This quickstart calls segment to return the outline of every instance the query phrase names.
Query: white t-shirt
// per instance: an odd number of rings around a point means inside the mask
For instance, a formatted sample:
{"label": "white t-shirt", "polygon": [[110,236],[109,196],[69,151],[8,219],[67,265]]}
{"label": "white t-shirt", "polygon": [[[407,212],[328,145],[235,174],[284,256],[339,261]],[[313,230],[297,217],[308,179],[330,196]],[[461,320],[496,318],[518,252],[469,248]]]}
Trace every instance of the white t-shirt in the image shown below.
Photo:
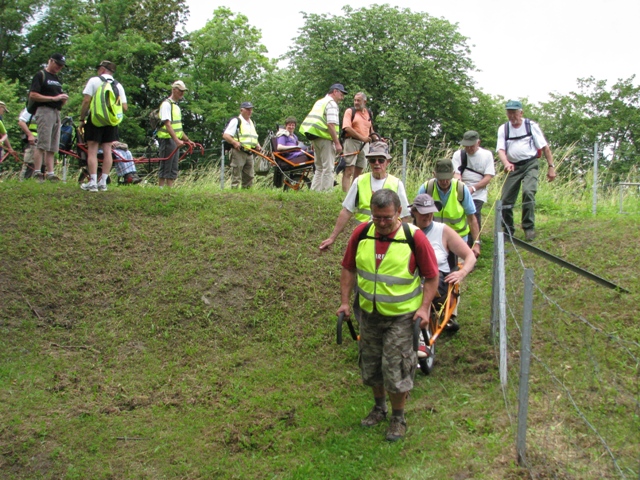
{"label": "white t-shirt", "polygon": [[[93,97],[94,95],[102,84],[101,78],[97,76],[91,78],[87,83],[83,91],[83,94]],[[122,84],[118,83],[118,89],[122,105],[127,103],[126,93]],[[101,75],[106,79],[114,80],[112,76],[108,74]]]}
{"label": "white t-shirt", "polygon": [[434,251],[438,265],[439,272],[450,273],[450,267],[448,261],[449,252],[445,248],[443,242],[443,234],[445,225],[444,223],[432,222],[427,234],[424,229],[423,229]]}
{"label": "white t-shirt", "polygon": [[[547,143],[541,130],[536,122],[530,121],[532,136],[525,137],[519,140],[509,140],[508,149],[506,148],[505,139],[505,125],[503,124],[499,127],[498,134],[497,145],[496,150],[505,150],[507,153],[507,157],[510,162],[515,163],[529,159],[537,155],[537,150],[545,147]],[[511,138],[523,136],[527,134],[525,123],[525,119],[523,118],[522,124],[519,128],[515,128],[511,123],[509,127],[509,137]]]}
{"label": "white t-shirt", "polygon": [[27,108],[23,109],[19,116],[19,121],[22,121],[26,123],[27,125],[31,121],[32,121],[33,114],[28,113]]}
{"label": "white t-shirt", "polygon": [[[235,138],[238,127],[238,117],[233,117],[229,122],[223,134],[227,134]],[[246,132],[250,131],[251,126],[251,122],[249,120],[245,120],[241,115],[240,118],[243,124],[243,130]]]}
{"label": "white t-shirt", "polygon": [[[484,175],[488,175],[495,176],[495,171],[493,154],[489,151],[480,147],[473,155],[467,155],[467,167],[462,174],[462,181],[469,187],[474,186],[483,179]],[[487,189],[484,187],[473,192],[472,197],[474,199],[486,202],[488,197]],[[458,173],[461,166],[461,154],[462,150],[459,150],[454,153],[452,160],[454,171]],[[473,169],[474,171],[468,170]]]}
{"label": "white t-shirt", "polygon": [[159,117],[162,124],[167,120],[171,121],[172,119],[172,103],[168,98],[162,101],[159,111]]}
{"label": "white t-shirt", "polygon": [[[344,208],[353,213],[356,211],[355,201],[358,190],[358,182],[354,180],[349,190],[345,199],[342,204]],[[399,180],[398,189],[397,193],[400,199],[402,208],[402,212],[401,214],[402,218],[406,217],[410,215],[405,188],[401,180]],[[375,192],[380,189],[383,188],[386,178],[380,179],[375,179],[372,174],[371,181],[372,192]]]}

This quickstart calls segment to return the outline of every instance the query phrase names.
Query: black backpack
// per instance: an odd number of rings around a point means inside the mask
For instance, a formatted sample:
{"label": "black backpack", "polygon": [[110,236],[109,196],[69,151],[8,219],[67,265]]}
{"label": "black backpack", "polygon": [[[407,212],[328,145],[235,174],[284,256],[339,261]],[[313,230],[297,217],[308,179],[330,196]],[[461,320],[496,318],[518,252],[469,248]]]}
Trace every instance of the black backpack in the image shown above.
{"label": "black backpack", "polygon": [[[340,136],[339,139],[341,144],[343,144],[345,139],[347,138],[346,135],[346,131],[343,127],[340,132]],[[371,129],[375,131],[373,124],[373,116],[372,111],[368,108],[366,108],[366,112],[367,111],[369,116],[369,120],[371,123]],[[351,110],[351,121],[352,123],[354,119],[357,111],[355,107],[351,107],[347,110]]]}
{"label": "black backpack", "polygon": [[[533,137],[531,127],[531,120],[525,117],[524,122],[526,133],[523,135],[516,137],[509,137],[509,126],[510,122],[506,122],[504,125],[505,135],[505,154],[507,154],[508,148],[508,140],[519,140],[525,138],[530,137],[530,144],[533,145]],[[537,149],[536,157],[539,158],[541,157],[542,151],[541,149]]]}
{"label": "black backpack", "polygon": [[[36,112],[39,105],[39,102],[30,99],[30,94],[31,90],[29,90],[27,94],[26,107],[26,109],[29,114],[34,115]],[[46,80],[46,75],[44,70],[39,71],[42,75],[42,78],[43,84]]]}
{"label": "black backpack", "polygon": [[469,170],[480,175],[484,176],[484,173],[482,173],[468,167],[468,158],[467,153],[465,149],[463,149],[462,148],[460,158],[461,156],[461,165],[459,169],[460,171],[460,175],[462,175],[464,171],[468,169]]}

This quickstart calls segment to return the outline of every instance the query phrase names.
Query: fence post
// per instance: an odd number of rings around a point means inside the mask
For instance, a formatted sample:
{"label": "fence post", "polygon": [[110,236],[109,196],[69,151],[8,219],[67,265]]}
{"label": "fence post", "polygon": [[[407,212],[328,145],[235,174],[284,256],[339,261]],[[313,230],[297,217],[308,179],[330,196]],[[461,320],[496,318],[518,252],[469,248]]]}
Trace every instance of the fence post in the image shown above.
{"label": "fence post", "polygon": [[225,157],[224,146],[224,142],[225,141],[221,142],[221,164],[220,169],[221,173],[220,180],[220,184],[221,190],[224,189],[224,163]]}
{"label": "fence post", "polygon": [[492,299],[491,324],[490,338],[493,345],[495,345],[498,334],[498,326],[499,302],[498,265],[498,234],[501,230],[502,206],[502,201],[497,199],[495,206],[494,215],[494,236],[492,284]]}
{"label": "fence post", "polygon": [[498,236],[498,267],[497,271],[498,289],[498,304],[499,332],[500,372],[501,386],[507,387],[507,343],[506,312],[506,294],[505,263],[504,233],[499,231]]}
{"label": "fence post", "polygon": [[520,353],[520,372],[518,402],[518,414],[517,437],[516,447],[518,464],[521,466],[526,466],[526,434],[527,426],[529,379],[531,352],[532,320],[533,300],[533,285],[534,273],[533,269],[525,269],[524,280],[524,291],[523,312],[522,335]]}
{"label": "fence post", "polygon": [[403,151],[402,172],[402,181],[406,189],[406,171],[407,161],[406,157],[407,153],[407,140],[403,138]]}
{"label": "fence post", "polygon": [[598,172],[598,144],[599,143],[595,142],[593,152],[593,160],[594,164],[593,169],[593,195],[592,214],[596,216],[597,202],[597,194]]}

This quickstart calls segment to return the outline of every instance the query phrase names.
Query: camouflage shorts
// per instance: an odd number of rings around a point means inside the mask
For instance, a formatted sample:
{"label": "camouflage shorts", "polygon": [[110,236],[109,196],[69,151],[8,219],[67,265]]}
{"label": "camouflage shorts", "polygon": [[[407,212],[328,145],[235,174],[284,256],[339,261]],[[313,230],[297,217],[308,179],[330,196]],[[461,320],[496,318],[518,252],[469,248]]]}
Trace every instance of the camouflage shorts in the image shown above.
{"label": "camouflage shorts", "polygon": [[359,361],[363,383],[368,386],[384,386],[385,390],[392,393],[401,393],[409,391],[413,388],[413,382],[417,360],[416,354],[413,350],[413,313],[392,317],[384,316],[376,312],[370,313],[362,311],[359,320],[360,326]]}

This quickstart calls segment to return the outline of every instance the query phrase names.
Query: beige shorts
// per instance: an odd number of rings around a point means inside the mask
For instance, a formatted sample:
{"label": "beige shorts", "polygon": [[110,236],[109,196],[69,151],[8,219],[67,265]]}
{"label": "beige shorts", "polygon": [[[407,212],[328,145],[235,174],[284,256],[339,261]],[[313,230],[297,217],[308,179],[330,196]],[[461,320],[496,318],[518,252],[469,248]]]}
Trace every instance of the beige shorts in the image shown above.
{"label": "beige shorts", "polygon": [[[351,138],[347,138],[344,140],[343,151],[346,167],[355,166],[364,170],[366,167],[367,160],[365,155],[369,152],[369,143],[364,144],[357,140]],[[354,155],[347,155],[354,152],[359,152]]]}
{"label": "beige shorts", "polygon": [[57,153],[59,151],[60,131],[61,124],[60,117],[60,111],[47,106],[39,106],[34,116],[37,127],[37,148],[44,151]]}

